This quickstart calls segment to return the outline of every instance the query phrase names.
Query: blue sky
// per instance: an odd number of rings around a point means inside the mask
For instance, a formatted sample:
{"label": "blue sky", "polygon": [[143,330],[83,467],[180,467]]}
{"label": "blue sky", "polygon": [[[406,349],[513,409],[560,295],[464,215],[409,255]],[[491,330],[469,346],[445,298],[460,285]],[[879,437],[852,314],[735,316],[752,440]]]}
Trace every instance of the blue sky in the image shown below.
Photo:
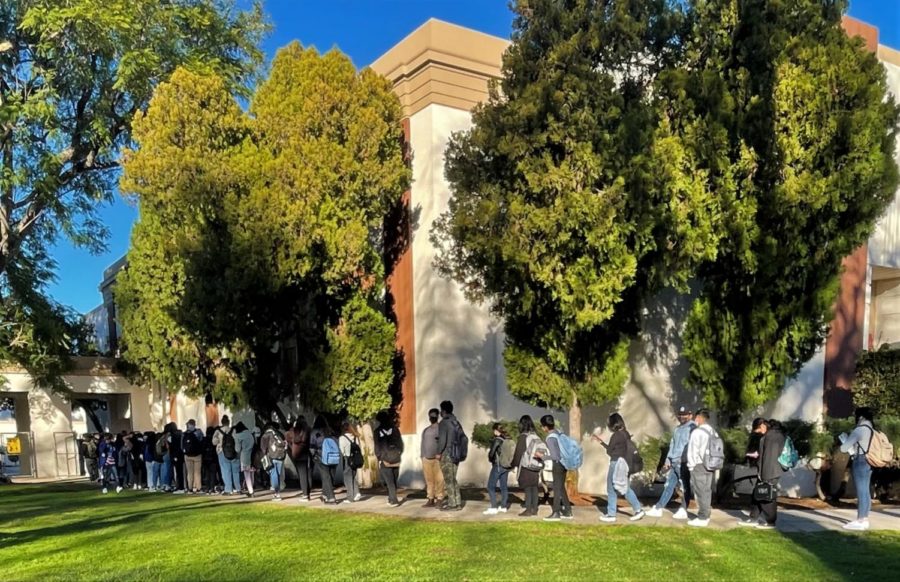
{"label": "blue sky", "polygon": [[[336,46],[348,55],[358,67],[368,65],[429,18],[434,17],[501,37],[508,37],[512,19],[505,0],[265,0],[266,9],[274,26],[274,31],[264,44],[265,53],[271,58],[277,49],[295,39],[324,51]],[[63,241],[53,251],[59,265],[57,280],[49,288],[51,295],[62,303],[84,313],[101,302],[98,288],[103,270],[127,251],[132,224],[138,215],[135,207],[117,197],[114,203],[102,209],[101,215],[111,232],[107,252],[97,256],[76,248]],[[881,43],[900,49],[900,0],[851,0],[849,14],[879,27]]]}

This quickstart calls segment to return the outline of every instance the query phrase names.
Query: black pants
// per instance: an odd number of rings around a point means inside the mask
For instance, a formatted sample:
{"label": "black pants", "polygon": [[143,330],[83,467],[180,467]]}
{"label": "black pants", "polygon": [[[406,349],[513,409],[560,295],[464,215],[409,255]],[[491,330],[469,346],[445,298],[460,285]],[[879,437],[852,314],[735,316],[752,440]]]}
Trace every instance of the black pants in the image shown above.
{"label": "black pants", "polygon": [[100,478],[100,473],[99,466],[97,458],[86,458],[85,461],[87,466],[87,470],[89,477],[92,482],[97,482]]}
{"label": "black pants", "polygon": [[172,462],[173,478],[173,486],[175,490],[181,490],[185,489],[184,470],[185,466],[183,457]]}
{"label": "black pants", "polygon": [[[751,508],[750,517],[752,519],[757,519],[762,515],[768,525],[775,525],[777,518],[777,499],[770,502],[759,502],[754,500]],[[778,478],[769,481],[777,492],[778,483]]]}
{"label": "black pants", "polygon": [[325,501],[335,501],[334,486],[334,466],[326,465],[319,461],[317,461],[317,466],[319,470],[322,482],[322,496]]}
{"label": "black pants", "polygon": [[528,486],[524,487],[525,497],[525,510],[536,514],[538,510],[538,485]]}
{"label": "black pants", "polygon": [[569,515],[572,511],[570,502],[567,495],[565,484],[567,471],[560,462],[554,462],[552,470],[553,478],[553,513],[557,514],[561,512],[564,515]]}
{"label": "black pants", "polygon": [[304,497],[309,498],[310,496],[310,461],[308,457],[293,460],[297,473],[301,491]]}
{"label": "black pants", "polygon": [[219,464],[217,459],[214,461],[208,460],[204,460],[202,464],[202,479],[204,488],[209,492],[214,492],[216,488],[221,482]]}
{"label": "black pants", "polygon": [[397,496],[397,482],[399,475],[399,467],[390,467],[386,466],[382,463],[380,467],[380,472],[383,480],[388,490],[388,501],[394,503],[399,503]]}

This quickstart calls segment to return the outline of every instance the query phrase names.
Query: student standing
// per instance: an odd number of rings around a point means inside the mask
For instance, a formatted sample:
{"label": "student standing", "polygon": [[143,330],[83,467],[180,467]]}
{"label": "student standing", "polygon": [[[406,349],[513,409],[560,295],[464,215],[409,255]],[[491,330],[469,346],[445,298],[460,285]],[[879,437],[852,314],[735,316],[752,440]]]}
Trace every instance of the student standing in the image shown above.
{"label": "student standing", "polygon": [[241,490],[240,477],[241,468],[239,455],[237,449],[233,429],[230,425],[230,419],[228,415],[223,415],[221,422],[221,426],[217,428],[213,436],[212,441],[215,446],[222,477],[225,495],[239,494]]}
{"label": "student standing", "polygon": [[339,439],[339,444],[341,455],[343,471],[343,479],[346,491],[346,498],[348,502],[355,502],[361,500],[361,496],[356,478],[357,470],[351,466],[352,444],[359,446],[358,437],[350,422],[344,421],[341,427],[342,434]]}
{"label": "student standing", "polygon": [[562,519],[573,519],[573,514],[570,502],[567,495],[565,483],[567,472],[561,461],[562,456],[559,444],[559,432],[555,427],[555,421],[552,415],[546,415],[541,418],[541,427],[547,434],[546,443],[549,450],[549,455],[552,462],[553,488],[553,507],[551,515],[545,518],[544,521],[558,521]]}
{"label": "student standing", "polygon": [[397,484],[404,445],[393,414],[389,411],[382,411],[377,418],[379,425],[375,435],[375,453],[380,465],[380,473],[388,491],[388,506],[397,507],[401,504],[397,494]]}
{"label": "student standing", "polygon": [[668,471],[664,490],[657,503],[645,513],[651,517],[662,517],[662,511],[670,500],[677,486],[681,486],[682,494],[679,508],[672,518],[679,520],[688,520],[687,508],[691,499],[690,479],[682,460],[685,455],[691,432],[696,426],[692,419],[692,412],[689,407],[681,406],[676,410],[676,416],[679,424],[673,432],[670,442],[664,469]]}
{"label": "student standing", "polygon": [[323,458],[323,450],[326,439],[333,439],[333,434],[331,428],[323,417],[319,416],[314,423],[313,432],[310,443],[310,446],[314,461],[319,471],[322,482],[322,502],[328,504],[337,504],[334,491],[334,477],[336,465],[326,464]]}
{"label": "student standing", "polygon": [[[501,461],[505,450],[504,444],[507,448],[511,445],[508,433],[501,423],[493,423],[493,439],[489,451],[488,457],[491,467],[487,485],[490,502],[490,507],[483,512],[484,515],[494,515],[507,512],[508,504],[508,486],[509,466],[504,466]],[[498,504],[496,493],[496,488],[499,483],[501,496]]]}
{"label": "student standing", "polygon": [[616,483],[624,481],[624,496],[631,506],[633,511],[630,521],[636,521],[642,519],[645,515],[635,493],[630,486],[629,476],[631,472],[628,462],[627,454],[630,435],[627,431],[623,417],[617,413],[609,415],[607,427],[612,433],[607,444],[598,434],[593,435],[591,439],[599,441],[606,450],[610,460],[607,478],[607,512],[599,518],[602,522],[612,523],[616,521],[617,507],[617,496]]}
{"label": "student standing", "polygon": [[202,459],[204,435],[202,431],[197,428],[195,419],[190,419],[186,425],[186,429],[181,438],[181,449],[184,455],[184,460],[185,488],[188,493],[198,493],[202,486]]}
{"label": "student standing", "polygon": [[444,480],[447,499],[447,506],[440,508],[445,511],[460,511],[462,507],[460,490],[457,478],[459,460],[453,456],[457,454],[456,447],[458,446],[459,434],[462,430],[461,426],[453,413],[453,405],[451,401],[443,401],[440,405],[440,412],[442,419],[439,426],[438,453],[437,457],[439,461]]}
{"label": "student standing", "polygon": [[437,454],[438,449],[440,412],[437,408],[433,408],[428,411],[429,425],[422,432],[420,454],[422,461],[426,488],[427,502],[422,506],[427,508],[434,507],[440,507],[443,501],[445,493],[445,488],[443,476]]}
{"label": "student standing", "polygon": [[856,408],[855,416],[856,420],[856,426],[849,436],[842,433],[840,450],[845,453],[849,453],[851,457],[851,472],[857,495],[858,504],[857,519],[844,525],[844,529],[859,531],[864,531],[870,528],[868,516],[871,509],[871,494],[870,487],[872,468],[865,456],[869,451],[874,433],[873,414],[870,408],[866,407]]}
{"label": "student standing", "polygon": [[704,462],[709,445],[710,438],[716,433],[709,423],[710,412],[705,409],[700,409],[694,416],[694,421],[697,426],[691,434],[688,446],[687,462],[691,477],[691,486],[698,505],[698,516],[688,522],[688,526],[699,527],[708,527],[711,515],[711,503],[715,472],[707,469]]}
{"label": "student standing", "polygon": [[[779,480],[784,471],[778,460],[785,445],[785,436],[780,424],[776,421],[768,421],[761,418],[753,420],[752,431],[760,436],[757,457],[758,481],[771,484],[773,491],[777,491]],[[760,500],[754,499],[749,518],[738,523],[743,526],[755,526],[760,529],[774,529],[777,517],[777,498],[770,500]],[[759,521],[762,515],[763,521]]]}
{"label": "student standing", "polygon": [[144,445],[144,456],[147,474],[148,492],[162,491],[161,471],[162,467],[162,457],[157,454],[156,449],[157,437],[156,433],[152,431],[145,432]]}
{"label": "student standing", "polygon": [[301,490],[301,495],[297,498],[301,502],[309,502],[311,493],[310,466],[310,429],[304,417],[300,415],[293,426],[284,436],[288,445],[288,453],[297,472]]}
{"label": "student standing", "polygon": [[119,483],[117,468],[118,453],[113,436],[110,434],[106,434],[98,447],[99,455],[99,461],[101,469],[101,475],[102,493],[106,495],[109,487],[115,485],[117,494],[121,492],[122,488]]}
{"label": "student standing", "polygon": [[513,459],[513,466],[519,467],[518,478],[518,485],[523,488],[525,495],[525,509],[518,516],[523,517],[531,517],[538,515],[538,495],[539,475],[543,460],[532,456],[535,446],[529,447],[531,443],[538,444],[541,438],[537,436],[534,423],[529,415],[523,415],[518,423],[519,434]]}
{"label": "student standing", "polygon": [[238,422],[234,429],[235,448],[239,456],[241,469],[244,476],[248,497],[254,497],[253,476],[255,471],[252,461],[253,452],[255,441],[252,433],[242,422]]}
{"label": "student standing", "polygon": [[283,469],[287,446],[284,437],[279,429],[279,425],[273,422],[268,424],[263,434],[260,439],[260,449],[264,455],[268,455],[271,465],[268,471],[270,483],[270,487],[274,492],[273,500],[282,500],[280,494],[282,483]]}

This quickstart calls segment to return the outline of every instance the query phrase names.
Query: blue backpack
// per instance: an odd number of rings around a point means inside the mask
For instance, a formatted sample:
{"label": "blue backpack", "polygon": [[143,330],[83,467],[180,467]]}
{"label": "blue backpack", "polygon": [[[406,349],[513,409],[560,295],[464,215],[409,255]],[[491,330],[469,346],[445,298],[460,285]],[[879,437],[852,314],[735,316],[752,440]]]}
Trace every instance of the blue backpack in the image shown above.
{"label": "blue backpack", "polygon": [[324,439],[321,452],[321,460],[324,465],[329,466],[336,466],[340,464],[341,456],[339,446],[337,442],[334,438],[329,437]]}
{"label": "blue backpack", "polygon": [[560,433],[549,435],[557,438],[560,451],[560,461],[567,470],[577,470],[583,465],[583,451],[577,442],[566,434]]}

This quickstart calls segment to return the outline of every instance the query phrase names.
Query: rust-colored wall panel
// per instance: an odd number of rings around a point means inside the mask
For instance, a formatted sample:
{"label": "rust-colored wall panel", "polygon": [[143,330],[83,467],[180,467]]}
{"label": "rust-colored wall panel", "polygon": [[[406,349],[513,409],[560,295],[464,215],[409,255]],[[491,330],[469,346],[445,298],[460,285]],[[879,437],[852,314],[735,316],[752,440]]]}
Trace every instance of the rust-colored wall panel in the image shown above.
{"label": "rust-colored wall panel", "polygon": [[877,28],[871,25],[848,16],[844,16],[842,20],[842,27],[849,36],[858,36],[862,37],[866,44],[866,48],[871,52],[876,53],[878,49],[878,43],[879,33]]}
{"label": "rust-colored wall panel", "polygon": [[[386,221],[386,249],[385,256],[387,275],[387,288],[389,315],[395,322],[397,327],[396,345],[402,359],[398,367],[400,401],[397,406],[401,434],[416,434],[416,390],[413,285],[413,268],[410,203],[411,191],[406,191],[398,202],[394,212]],[[410,139],[410,123],[407,117],[403,122],[404,138],[408,147]]]}
{"label": "rust-colored wall panel", "polygon": [[853,410],[850,388],[854,376],[857,357],[863,346],[863,337],[865,306],[865,294],[867,267],[867,245],[864,245],[843,261],[844,269],[841,279],[841,289],[835,309],[835,316],[826,342],[824,380],[825,400],[824,405],[826,415],[833,417],[846,417],[852,414]]}

